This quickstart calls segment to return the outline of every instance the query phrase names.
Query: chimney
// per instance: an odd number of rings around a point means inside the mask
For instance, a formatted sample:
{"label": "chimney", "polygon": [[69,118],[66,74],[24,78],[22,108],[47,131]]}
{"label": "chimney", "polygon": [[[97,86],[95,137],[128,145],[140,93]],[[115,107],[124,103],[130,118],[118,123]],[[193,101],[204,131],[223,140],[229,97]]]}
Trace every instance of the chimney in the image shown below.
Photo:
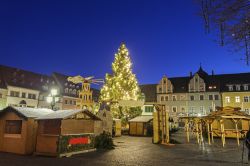
{"label": "chimney", "polygon": [[192,72],[190,72],[190,77],[192,77]]}
{"label": "chimney", "polygon": [[212,70],[212,76],[214,76],[214,70]]}

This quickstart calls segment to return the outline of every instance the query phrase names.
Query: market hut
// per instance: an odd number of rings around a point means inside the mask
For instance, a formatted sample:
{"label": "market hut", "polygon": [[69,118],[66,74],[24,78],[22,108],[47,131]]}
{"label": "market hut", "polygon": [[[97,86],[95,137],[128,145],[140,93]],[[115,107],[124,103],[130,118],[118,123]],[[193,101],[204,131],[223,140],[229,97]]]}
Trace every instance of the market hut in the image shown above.
{"label": "market hut", "polygon": [[88,110],[60,110],[39,118],[38,119],[37,143],[36,146],[36,154],[41,155],[56,156],[60,157],[65,156],[71,156],[71,155],[85,152],[90,151],[94,149],[94,139],[95,135],[102,133],[102,122],[100,118],[96,116]]}
{"label": "market hut", "polygon": [[213,143],[213,137],[221,137],[223,146],[225,145],[225,138],[235,138],[237,139],[237,143],[239,146],[239,140],[240,138],[244,138],[246,133],[249,129],[249,125],[250,117],[249,115],[245,113],[240,111],[241,108],[235,107],[216,107],[217,111],[213,112],[212,112],[207,116],[203,118],[206,123],[207,127],[209,144],[210,144],[210,139],[211,139]]}
{"label": "market hut", "polygon": [[151,133],[152,135],[153,126],[152,122],[153,118],[153,116],[148,115],[146,116],[139,116],[134,118],[130,120],[129,121],[129,135],[138,136],[147,136]]}
{"label": "market hut", "polygon": [[37,124],[35,120],[35,118],[46,115],[47,114],[54,112],[53,111],[49,109],[36,108],[14,107],[6,107],[6,108],[0,111],[0,151],[21,154],[31,154],[34,152],[35,148],[36,138]]}

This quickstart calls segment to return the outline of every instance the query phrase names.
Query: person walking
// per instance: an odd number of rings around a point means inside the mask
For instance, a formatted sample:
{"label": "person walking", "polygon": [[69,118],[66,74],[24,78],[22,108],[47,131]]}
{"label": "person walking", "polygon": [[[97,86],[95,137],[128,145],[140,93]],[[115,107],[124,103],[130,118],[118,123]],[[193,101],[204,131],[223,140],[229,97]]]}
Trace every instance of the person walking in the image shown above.
{"label": "person walking", "polygon": [[250,160],[250,128],[246,134],[246,139],[245,140],[246,146],[248,150],[248,164]]}

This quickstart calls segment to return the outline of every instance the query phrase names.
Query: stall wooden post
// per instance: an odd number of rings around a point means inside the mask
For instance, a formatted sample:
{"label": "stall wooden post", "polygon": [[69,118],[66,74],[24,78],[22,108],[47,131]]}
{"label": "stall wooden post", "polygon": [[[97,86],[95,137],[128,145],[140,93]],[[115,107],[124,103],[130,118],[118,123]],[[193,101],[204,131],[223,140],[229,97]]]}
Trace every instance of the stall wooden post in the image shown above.
{"label": "stall wooden post", "polygon": [[199,139],[199,128],[198,123],[195,119],[194,121],[196,128],[196,134],[197,142],[199,145],[200,140]]}
{"label": "stall wooden post", "polygon": [[232,119],[235,124],[236,135],[237,145],[239,146],[240,145],[239,140],[239,134],[238,125],[239,119],[238,121],[234,119]]}
{"label": "stall wooden post", "polygon": [[204,142],[203,141],[203,136],[202,125],[202,121],[203,120],[199,119],[200,127],[200,131],[199,129],[200,133],[199,131],[200,139],[200,143]]}
{"label": "stall wooden post", "polygon": [[221,133],[222,146],[224,147],[225,145],[225,138],[224,125],[223,120],[219,120],[220,123]]}
{"label": "stall wooden post", "polygon": [[210,126],[209,122],[206,122],[207,126],[207,130],[208,140],[208,144],[211,145],[210,136]]}
{"label": "stall wooden post", "polygon": [[189,143],[190,142],[189,133],[189,123],[188,119],[185,119],[185,124],[186,130],[187,142]]}
{"label": "stall wooden post", "polygon": [[214,143],[213,130],[213,126],[211,122],[210,125],[211,137],[212,143]]}

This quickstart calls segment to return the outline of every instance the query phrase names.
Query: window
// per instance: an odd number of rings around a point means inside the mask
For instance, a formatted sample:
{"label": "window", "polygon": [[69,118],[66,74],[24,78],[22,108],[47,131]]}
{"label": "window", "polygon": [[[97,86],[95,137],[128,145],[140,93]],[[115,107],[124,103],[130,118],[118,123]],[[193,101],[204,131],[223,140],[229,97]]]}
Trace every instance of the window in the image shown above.
{"label": "window", "polygon": [[23,92],[22,94],[22,98],[26,98],[26,93]]}
{"label": "window", "polygon": [[36,99],[36,95],[34,94],[30,94],[29,92],[28,97],[30,99]]}
{"label": "window", "polygon": [[76,101],[73,101],[73,104],[76,105]]}
{"label": "window", "polygon": [[165,96],[165,101],[168,101],[169,100],[169,96]]}
{"label": "window", "polygon": [[244,96],[244,102],[249,102],[249,97],[248,96]]}
{"label": "window", "polygon": [[71,101],[70,99],[69,104],[72,105],[72,100]]}
{"label": "window", "polygon": [[177,96],[173,95],[172,97],[173,101],[176,101],[177,100]]}
{"label": "window", "polygon": [[64,92],[67,93],[68,93],[68,88],[65,88]]}
{"label": "window", "polygon": [[241,90],[241,86],[240,85],[236,85],[236,90],[239,91]]}
{"label": "window", "polygon": [[145,112],[151,113],[152,111],[153,113],[153,106],[145,106]]}
{"label": "window", "polygon": [[181,112],[185,112],[185,107],[181,107]]}
{"label": "window", "polygon": [[161,97],[161,101],[164,101],[164,97],[162,95]]}
{"label": "window", "polygon": [[162,88],[159,88],[159,92],[163,91],[162,90]]}
{"label": "window", "polygon": [[225,97],[225,102],[228,103],[230,103],[230,97],[228,96]]}
{"label": "window", "polygon": [[235,102],[238,103],[240,102],[240,96],[236,96],[235,98]]}
{"label": "window", "polygon": [[219,100],[219,95],[214,95],[214,100]]}
{"label": "window", "polygon": [[163,83],[166,84],[166,80],[164,80]]}
{"label": "window", "polygon": [[209,100],[213,100],[213,95],[209,95]]}
{"label": "window", "polygon": [[194,100],[194,96],[192,96],[194,95],[190,96],[190,100],[193,101]]}
{"label": "window", "polygon": [[244,90],[247,91],[248,89],[248,85],[244,85]]}
{"label": "window", "polygon": [[65,100],[64,103],[67,104],[68,104],[68,100]]}
{"label": "window", "polygon": [[22,126],[22,120],[6,120],[5,127],[5,134],[21,134]]}
{"label": "window", "polygon": [[233,91],[233,85],[229,85],[229,87],[228,85],[229,91]]}
{"label": "window", "polygon": [[177,112],[177,107],[175,106],[172,107],[172,112]]}
{"label": "window", "polygon": [[2,98],[3,97],[1,92],[0,94],[0,98]]}
{"label": "window", "polygon": [[202,106],[200,106],[200,113],[203,114],[204,114],[204,107]]}
{"label": "window", "polygon": [[15,91],[11,91],[10,94],[10,96],[15,97],[19,97],[19,92]]}
{"label": "window", "polygon": [[204,100],[204,95],[200,95],[200,100]]}

